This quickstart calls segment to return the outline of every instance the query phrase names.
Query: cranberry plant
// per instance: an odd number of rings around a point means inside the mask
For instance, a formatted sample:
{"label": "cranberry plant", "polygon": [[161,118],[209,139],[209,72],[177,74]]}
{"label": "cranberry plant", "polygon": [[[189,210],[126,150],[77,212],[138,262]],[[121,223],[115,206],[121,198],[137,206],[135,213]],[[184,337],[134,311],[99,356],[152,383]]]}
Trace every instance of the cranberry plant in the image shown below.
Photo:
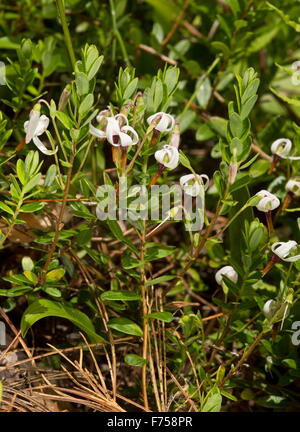
{"label": "cranberry plant", "polygon": [[[114,400],[120,394],[132,399],[146,410],[167,411],[222,411],[270,408],[277,410],[294,406],[298,399],[294,387],[298,372],[297,340],[300,256],[299,217],[300,178],[298,173],[300,156],[298,112],[290,107],[300,107],[297,94],[290,98],[274,87],[274,68],[254,67],[249,59],[275,38],[278,30],[261,18],[265,10],[289,30],[299,31],[296,23],[272,3],[255,6],[245,1],[227,1],[224,18],[218,14],[220,29],[217,40],[209,45],[214,58],[198,71],[196,61],[184,58],[189,49],[185,39],[172,46],[168,60],[183,59],[184,66],[166,64],[144,75],[132,67],[132,56],[119,30],[122,25],[121,14],[110,1],[113,27],[111,38],[113,60],[118,48],[123,58],[123,66],[113,66],[108,51],[80,40],[74,51],[63,2],[56,1],[63,32],[59,41],[50,36],[36,42],[25,38],[19,44],[14,58],[9,59],[3,108],[0,114],[1,213],[0,254],[13,253],[14,261],[2,269],[1,306],[4,311],[18,317],[23,338],[32,342],[34,333],[47,333],[47,326],[62,319],[70,329],[94,345],[99,368],[106,362],[106,377]],[[253,40],[247,50],[248,34],[244,32],[239,42],[235,38],[243,30],[246,13],[261,23],[264,33]],[[270,95],[287,110],[286,121],[281,114],[268,112],[267,104]],[[155,47],[164,34],[159,17],[151,35]],[[293,69],[278,64],[279,72],[289,79]],[[192,4],[193,11],[211,17],[207,8]],[[59,84],[50,81],[57,69],[65,75]],[[198,77],[190,89],[186,82],[187,72]],[[68,57],[68,69],[62,62],[64,52]],[[226,42],[233,36],[230,55]],[[214,97],[222,107],[213,106]],[[156,13],[159,5],[153,2]]]}

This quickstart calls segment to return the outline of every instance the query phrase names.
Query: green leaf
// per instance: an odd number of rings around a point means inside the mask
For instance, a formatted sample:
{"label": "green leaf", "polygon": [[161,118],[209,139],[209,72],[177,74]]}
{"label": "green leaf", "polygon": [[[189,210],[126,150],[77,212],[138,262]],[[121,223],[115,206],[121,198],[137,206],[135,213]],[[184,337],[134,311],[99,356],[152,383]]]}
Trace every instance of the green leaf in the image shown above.
{"label": "green leaf", "polygon": [[169,312],[153,312],[155,313],[147,314],[146,316],[147,318],[151,318],[159,320],[165,322],[169,323],[170,322],[173,320],[173,314]]}
{"label": "green leaf", "polygon": [[256,95],[254,95],[248,99],[246,103],[244,103],[240,114],[242,120],[243,120],[248,117],[258,98],[258,96]]}
{"label": "green leaf", "polygon": [[127,354],[124,359],[127,364],[131,366],[140,367],[147,363],[145,359],[144,360],[141,356],[134,354]]}
{"label": "green leaf", "polygon": [[136,254],[138,254],[138,251],[136,247],[124,236],[122,231],[117,221],[115,220],[107,220],[106,222],[110,230],[115,237],[120,241],[126,244],[130,250]]}
{"label": "green leaf", "polygon": [[37,174],[29,180],[28,184],[27,182],[23,189],[23,193],[25,194],[27,193],[37,186],[40,181],[41,177],[41,173],[39,173]]}
{"label": "green leaf", "polygon": [[145,284],[145,286],[149,286],[157,284],[168,281],[172,280],[177,277],[175,276],[163,276],[150,280],[148,280]]}
{"label": "green leaf", "polygon": [[204,401],[203,405],[201,409],[201,412],[220,412],[221,408],[222,401],[222,397],[220,393],[220,391],[217,387],[213,387],[208,393]]}
{"label": "green leaf", "polygon": [[71,129],[74,126],[72,121],[68,115],[63,112],[59,111],[57,111],[56,114],[56,116],[59,120],[67,129]]}
{"label": "green leaf", "polygon": [[240,138],[242,136],[243,132],[243,123],[241,117],[235,112],[234,112],[230,115],[229,119],[230,129],[233,136],[236,137]]}
{"label": "green leaf", "polygon": [[0,201],[0,209],[11,215],[14,215],[14,211],[7,205],[4,203]]}
{"label": "green leaf", "polygon": [[93,94],[89,93],[90,94],[87,94],[81,103],[79,107],[79,115],[82,119],[84,117],[91,108],[94,102],[94,98]]}
{"label": "green leaf", "polygon": [[31,203],[25,204],[20,208],[20,212],[27,213],[32,213],[41,210],[45,205],[45,203],[41,202],[34,202],[36,203]]}
{"label": "green leaf", "polygon": [[125,318],[113,318],[108,322],[108,326],[113,329],[126,334],[137,336],[143,336],[143,332],[141,328],[135,323],[129,319]]}
{"label": "green leaf", "polygon": [[88,335],[93,342],[100,342],[107,343],[101,336],[97,334],[91,321],[87,315],[80,311],[73,308],[68,304],[63,302],[57,302],[45,299],[38,299],[31,303],[23,314],[21,322],[21,328],[22,336],[25,337],[29,329],[34,323],[43,318],[52,316],[57,317],[64,318],[70,321]]}
{"label": "green leaf", "polygon": [[268,2],[266,2],[266,5],[271,9],[275,11],[283,20],[286,24],[293,28],[296,32],[300,32],[300,24],[296,22],[291,20],[288,15],[287,15],[282,11],[276,7],[272,4]]}
{"label": "green leaf", "polygon": [[203,80],[197,82],[200,84],[196,84],[198,88],[196,97],[199,104],[201,108],[206,108],[211,96],[212,90],[212,89],[209,78],[205,78],[203,82],[201,81]]}
{"label": "green leaf", "polygon": [[132,96],[136,89],[138,84],[138,78],[134,78],[128,85],[125,90],[123,96],[124,100],[126,100],[130,98]]}
{"label": "green leaf", "polygon": [[49,282],[56,282],[60,280],[64,276],[65,272],[65,270],[61,268],[59,269],[51,270],[51,271],[47,273],[46,277],[46,281]]}
{"label": "green leaf", "polygon": [[278,32],[280,28],[281,27],[272,24],[272,25],[269,30],[265,28],[262,28],[263,32],[262,34],[257,37],[252,39],[250,44],[248,48],[248,52],[253,53],[259,51],[271,42]]}
{"label": "green leaf", "polygon": [[16,165],[16,169],[17,175],[22,185],[24,185],[26,182],[25,164],[22,159],[20,159],[19,158]]}
{"label": "green leaf", "polygon": [[25,270],[24,273],[25,277],[31,282],[35,285],[38,283],[38,277],[30,270]]}
{"label": "green leaf", "polygon": [[293,105],[297,107],[300,107],[300,100],[298,99],[290,98],[284,95],[279,94],[276,90],[271,87],[270,88],[270,89],[272,92],[274,94],[280,99],[285,102],[289,104],[289,105]]}
{"label": "green leaf", "polygon": [[216,116],[211,116],[208,122],[209,127],[213,130],[218,134],[222,136],[222,137],[226,137],[226,133],[228,122],[226,119]]}
{"label": "green leaf", "polygon": [[75,81],[78,94],[80,96],[86,95],[89,91],[89,81],[88,77],[85,73],[81,72],[77,72],[76,75]]}
{"label": "green leaf", "polygon": [[88,80],[90,80],[95,76],[99,69],[103,61],[104,56],[101,56],[97,58],[97,59],[90,68],[88,72]]}
{"label": "green leaf", "polygon": [[58,288],[47,286],[46,285],[43,289],[47,294],[53,297],[57,298],[61,298],[62,294],[60,290]]}
{"label": "green leaf", "polygon": [[139,294],[133,292],[125,291],[109,291],[102,293],[100,297],[104,301],[133,301],[140,300],[141,298]]}
{"label": "green leaf", "polygon": [[[31,286],[18,286],[13,288],[7,289],[0,289],[0,296],[13,297],[18,297],[23,295],[33,290],[33,287]],[[27,282],[28,284],[28,281]]]}

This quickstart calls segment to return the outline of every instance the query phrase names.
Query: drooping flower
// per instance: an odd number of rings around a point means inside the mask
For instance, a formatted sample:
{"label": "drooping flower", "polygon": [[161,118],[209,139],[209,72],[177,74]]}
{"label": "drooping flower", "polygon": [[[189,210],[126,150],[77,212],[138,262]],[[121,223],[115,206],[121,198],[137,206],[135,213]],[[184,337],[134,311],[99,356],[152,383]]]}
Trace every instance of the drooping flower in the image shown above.
{"label": "drooping flower", "polygon": [[285,242],[277,242],[272,245],[271,249],[273,253],[274,254],[279,258],[284,261],[289,262],[294,262],[299,260],[300,258],[299,250],[299,246],[296,241],[292,240]]}
{"label": "drooping flower", "polygon": [[132,127],[128,125],[128,121],[126,116],[122,114],[118,114],[115,116],[110,116],[108,117],[100,113],[97,117],[98,123],[104,123],[103,128],[97,128],[90,124],[89,130],[91,134],[101,139],[105,138],[114,146],[119,147],[126,147],[137,144],[139,140],[138,134]]}
{"label": "drooping flower", "polygon": [[195,196],[199,195],[202,189],[205,191],[208,188],[209,178],[207,175],[203,174],[200,175],[196,174],[187,174],[189,175],[182,176],[180,179],[180,184],[182,188],[186,194],[194,197]]}
{"label": "drooping flower", "polygon": [[280,321],[281,321],[281,326],[280,328],[282,329],[285,319],[288,315],[290,311],[293,297],[293,292],[294,291],[290,290],[289,291],[284,299],[280,299],[274,300],[272,299],[267,301],[264,305],[262,310],[267,319],[273,321],[273,323]]}
{"label": "drooping flower", "polygon": [[164,145],[162,149],[155,152],[155,159],[162,165],[167,168],[172,169],[176,168],[178,166],[179,160],[179,153],[177,148],[173,146],[167,144],[165,145]]}
{"label": "drooping flower", "polygon": [[215,275],[216,282],[220,285],[221,285],[223,280],[223,276],[225,276],[229,279],[234,283],[237,283],[238,279],[238,274],[232,266],[225,266],[220,269],[219,269]]}
{"label": "drooping flower", "polygon": [[272,143],[271,148],[271,152],[275,155],[283,159],[298,160],[300,160],[300,157],[290,156],[289,156],[291,152],[292,148],[292,141],[286,138],[280,138],[278,139]]}
{"label": "drooping flower", "polygon": [[258,204],[256,205],[257,209],[261,211],[266,213],[271,211],[275,209],[280,206],[280,201],[277,197],[277,196],[271,193],[266,190],[260,190],[256,195],[262,197]]}
{"label": "drooping flower", "polygon": [[58,149],[52,150],[47,149],[40,139],[38,137],[44,133],[47,129],[49,124],[49,118],[45,115],[40,115],[40,110],[41,106],[40,104],[36,104],[31,111],[29,116],[29,120],[24,123],[24,129],[26,133],[25,142],[27,144],[32,140],[39,150],[44,154],[48,155],[52,155],[56,153]]}
{"label": "drooping flower", "polygon": [[158,116],[160,116],[159,120],[155,127],[155,130],[160,133],[166,132],[170,132],[173,128],[175,124],[175,120],[170,114],[162,112],[157,112],[159,113],[154,114],[147,119],[148,124],[150,125],[154,119],[158,118]]}
{"label": "drooping flower", "polygon": [[273,317],[275,310],[276,312],[277,306],[275,300],[271,299],[266,302],[263,307],[263,311],[264,315],[268,318],[272,318],[272,315]]}
{"label": "drooping flower", "polygon": [[289,192],[298,197],[300,196],[300,182],[299,180],[291,179],[286,183],[285,188],[285,189],[288,193]]}

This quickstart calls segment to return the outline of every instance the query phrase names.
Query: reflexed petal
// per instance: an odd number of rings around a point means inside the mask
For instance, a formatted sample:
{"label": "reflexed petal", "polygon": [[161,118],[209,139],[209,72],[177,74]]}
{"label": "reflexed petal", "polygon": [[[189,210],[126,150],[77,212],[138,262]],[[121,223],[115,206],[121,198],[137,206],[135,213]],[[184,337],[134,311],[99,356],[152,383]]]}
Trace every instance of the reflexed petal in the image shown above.
{"label": "reflexed petal", "polygon": [[90,123],[89,131],[92,135],[97,137],[100,138],[106,138],[106,136],[105,132],[95,127],[91,124]]}
{"label": "reflexed petal", "polygon": [[[177,167],[179,160],[179,153],[176,147],[171,146],[169,145],[165,145],[162,149],[155,152],[155,159],[161,164],[170,169],[173,169]],[[166,161],[166,157],[167,155],[167,159]]]}
{"label": "reflexed petal", "polygon": [[168,132],[172,130],[175,124],[175,121],[173,117],[169,114],[162,112],[158,112],[147,119],[148,124],[150,125],[153,120],[159,116],[161,116],[161,117],[156,126],[155,129],[161,132]]}
{"label": "reflexed petal", "polygon": [[124,126],[127,126],[128,125],[128,121],[127,117],[123,114],[117,114],[115,117],[116,120],[118,120],[120,126],[120,120],[118,119],[123,119],[124,121]]}
{"label": "reflexed petal", "polygon": [[114,141],[114,136],[119,135],[121,131],[120,128],[118,120],[115,119],[115,117],[108,117],[107,120],[106,135],[107,139],[112,145],[116,145],[116,143]]}
{"label": "reflexed petal", "polygon": [[51,155],[55,154],[58,150],[58,147],[56,147],[55,151],[51,150],[48,150],[38,137],[34,136],[36,137],[33,137],[33,141],[34,143],[42,153],[47,155]]}
{"label": "reflexed petal", "polygon": [[35,111],[32,110],[30,113],[29,119],[30,120],[24,123],[24,127],[26,134],[25,140],[26,144],[30,142],[35,134],[36,129],[39,122],[40,116],[39,112]]}
{"label": "reflexed petal", "polygon": [[35,136],[38,136],[44,133],[47,129],[49,125],[49,119],[46,115],[42,115],[39,120],[34,133]]}
{"label": "reflexed petal", "polygon": [[139,139],[139,137],[136,131],[130,126],[123,126],[121,129],[121,131],[126,133],[130,136],[131,135],[127,133],[130,132],[133,136],[131,145],[136,145],[138,143]]}
{"label": "reflexed petal", "polygon": [[122,145],[120,146],[124,147],[127,147],[133,144],[133,141],[131,137],[127,134],[123,132],[120,132],[118,135],[119,139],[119,143],[117,144],[111,143],[116,146]]}

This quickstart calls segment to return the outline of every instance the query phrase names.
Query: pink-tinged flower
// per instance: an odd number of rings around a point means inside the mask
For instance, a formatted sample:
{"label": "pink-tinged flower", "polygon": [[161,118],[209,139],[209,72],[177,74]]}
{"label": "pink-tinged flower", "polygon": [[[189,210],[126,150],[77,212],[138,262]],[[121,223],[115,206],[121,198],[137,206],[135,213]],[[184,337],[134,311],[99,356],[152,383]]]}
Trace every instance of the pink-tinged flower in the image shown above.
{"label": "pink-tinged flower", "polygon": [[126,116],[122,114],[117,114],[119,115],[107,117],[103,115],[97,116],[97,121],[105,123],[102,129],[97,128],[90,124],[89,130],[91,134],[101,139],[106,138],[113,146],[120,147],[126,147],[137,144],[139,140],[138,134],[132,127],[128,125],[128,121]]}
{"label": "pink-tinged flower", "polygon": [[155,130],[161,133],[166,132],[170,132],[173,128],[175,124],[175,119],[169,114],[163,112],[159,112],[155,114],[149,117],[148,117],[147,121],[149,125],[153,122],[152,121],[160,116],[160,118],[158,122],[155,127]]}
{"label": "pink-tinged flower", "polygon": [[32,140],[39,150],[44,154],[48,155],[52,155],[56,153],[58,149],[52,150],[48,150],[42,142],[38,137],[44,133],[47,129],[49,125],[49,118],[45,115],[40,115],[40,104],[36,104],[31,112],[30,111],[29,120],[24,123],[24,129],[26,133],[25,142],[28,143]]}
{"label": "pink-tinged flower", "polygon": [[300,160],[300,157],[290,156],[289,156],[291,152],[292,148],[292,141],[286,138],[280,138],[273,142],[271,146],[271,151],[273,154],[278,156],[283,159],[298,160]]}
{"label": "pink-tinged flower", "polygon": [[257,209],[265,213],[271,211],[275,209],[280,206],[280,201],[277,197],[277,196],[271,193],[266,190],[262,190],[255,195],[262,197],[258,204],[256,205]]}
{"label": "pink-tinged flower", "polygon": [[176,168],[178,166],[179,160],[179,153],[177,148],[173,146],[169,145],[165,145],[162,149],[155,152],[155,159],[162,165],[167,168],[172,169]]}

